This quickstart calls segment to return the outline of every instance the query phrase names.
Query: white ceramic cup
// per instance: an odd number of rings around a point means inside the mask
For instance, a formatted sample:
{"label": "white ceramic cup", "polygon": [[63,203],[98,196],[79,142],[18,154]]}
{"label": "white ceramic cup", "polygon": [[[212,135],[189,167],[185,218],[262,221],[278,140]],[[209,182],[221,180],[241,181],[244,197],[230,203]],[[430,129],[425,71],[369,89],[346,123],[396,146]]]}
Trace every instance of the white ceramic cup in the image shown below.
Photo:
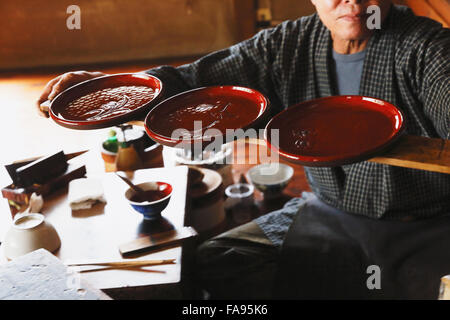
{"label": "white ceramic cup", "polygon": [[255,166],[251,168],[248,172],[248,177],[250,181],[259,191],[263,192],[265,199],[270,198],[275,198],[281,195],[281,194],[284,189],[288,184],[292,178],[294,174],[294,169],[290,166],[285,164],[274,162],[276,163],[268,163]]}

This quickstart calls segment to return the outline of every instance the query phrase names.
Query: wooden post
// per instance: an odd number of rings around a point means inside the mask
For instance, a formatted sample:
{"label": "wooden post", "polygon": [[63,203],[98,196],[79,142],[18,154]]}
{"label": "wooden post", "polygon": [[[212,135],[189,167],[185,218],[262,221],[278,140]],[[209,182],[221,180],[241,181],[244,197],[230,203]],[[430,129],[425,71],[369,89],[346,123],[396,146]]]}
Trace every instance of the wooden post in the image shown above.
{"label": "wooden post", "polygon": [[239,41],[245,40],[251,37],[255,34],[256,30],[256,5],[255,0],[234,0],[234,10],[237,22],[238,29]]}

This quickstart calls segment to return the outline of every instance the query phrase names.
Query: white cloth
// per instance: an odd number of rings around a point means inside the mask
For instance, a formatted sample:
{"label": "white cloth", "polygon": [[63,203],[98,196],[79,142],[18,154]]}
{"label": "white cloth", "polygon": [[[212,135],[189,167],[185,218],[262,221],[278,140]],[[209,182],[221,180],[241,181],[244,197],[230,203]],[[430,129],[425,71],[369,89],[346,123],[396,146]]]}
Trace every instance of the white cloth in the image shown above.
{"label": "white cloth", "polygon": [[87,178],[82,178],[73,180],[69,184],[69,195],[68,193],[69,204],[72,210],[88,209],[98,202],[102,202],[106,203],[104,196],[103,186],[101,181],[97,179]]}

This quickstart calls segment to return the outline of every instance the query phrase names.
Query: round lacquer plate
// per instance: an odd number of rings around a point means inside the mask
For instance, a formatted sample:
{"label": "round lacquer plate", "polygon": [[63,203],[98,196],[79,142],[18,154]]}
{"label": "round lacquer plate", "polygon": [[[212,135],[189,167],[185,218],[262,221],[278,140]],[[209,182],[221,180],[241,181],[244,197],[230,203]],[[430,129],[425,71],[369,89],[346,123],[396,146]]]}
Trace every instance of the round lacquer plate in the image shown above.
{"label": "round lacquer plate", "polygon": [[157,103],[163,88],[162,82],[156,77],[150,75],[135,73],[137,74],[118,74],[105,76],[85,81],[78,84],[67,89],[58,95],[52,102],[50,108],[50,114],[56,123],[65,127],[82,130],[103,128],[117,125],[132,120],[145,117],[146,113]]}
{"label": "round lacquer plate", "polygon": [[160,103],[150,111],[145,120],[145,128],[150,138],[163,145],[170,146],[184,146],[198,142],[203,145],[219,137],[223,139],[227,135],[235,130],[253,128],[257,127],[268,115],[269,103],[263,94],[255,90],[243,87],[233,86],[217,86],[213,87],[205,87],[187,91],[172,97]]}
{"label": "round lacquer plate", "polygon": [[276,116],[266,125],[265,138],[269,147],[288,160],[306,166],[329,167],[349,164],[369,159],[393,143],[403,131],[404,125],[403,114],[393,105],[379,99],[360,96],[334,96],[307,101],[290,107]]}

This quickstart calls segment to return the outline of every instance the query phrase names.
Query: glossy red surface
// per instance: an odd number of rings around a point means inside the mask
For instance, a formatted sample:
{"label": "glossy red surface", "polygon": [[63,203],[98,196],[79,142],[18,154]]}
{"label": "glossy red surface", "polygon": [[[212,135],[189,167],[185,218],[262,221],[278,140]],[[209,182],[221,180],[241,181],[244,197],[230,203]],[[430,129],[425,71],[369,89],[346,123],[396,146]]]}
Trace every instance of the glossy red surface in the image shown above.
{"label": "glossy red surface", "polygon": [[155,77],[144,74],[117,74],[93,79],[80,83],[65,90],[54,99],[50,107],[50,114],[54,121],[63,126],[73,129],[97,129],[117,125],[140,117],[144,117],[151,107],[157,103],[162,90],[162,84],[160,80]]}
{"label": "glossy red surface", "polygon": [[[392,144],[403,130],[403,117],[400,111],[393,105],[387,102],[377,99],[359,96],[334,96],[308,101],[295,105],[275,116],[266,126],[265,136],[269,147],[288,160],[307,166],[334,166],[348,164],[368,159]],[[279,141],[275,141],[273,136],[277,132],[271,130],[279,130]]]}
{"label": "glossy red surface", "polygon": [[152,202],[160,200],[168,196],[172,193],[172,187],[170,184],[162,182],[158,182],[157,181],[158,189],[154,190],[148,190],[143,192],[143,194],[137,194],[133,195],[130,199],[131,201],[140,203],[145,202]]}
{"label": "glossy red surface", "polygon": [[232,86],[218,86],[216,87],[207,87],[191,90],[172,97],[162,102],[150,111],[145,121],[145,127],[148,134],[152,139],[163,145],[174,146],[180,143],[190,144],[196,141],[204,142],[213,140],[211,138],[225,135],[227,129],[246,129],[257,125],[268,112],[268,101],[260,92],[247,88]]}

